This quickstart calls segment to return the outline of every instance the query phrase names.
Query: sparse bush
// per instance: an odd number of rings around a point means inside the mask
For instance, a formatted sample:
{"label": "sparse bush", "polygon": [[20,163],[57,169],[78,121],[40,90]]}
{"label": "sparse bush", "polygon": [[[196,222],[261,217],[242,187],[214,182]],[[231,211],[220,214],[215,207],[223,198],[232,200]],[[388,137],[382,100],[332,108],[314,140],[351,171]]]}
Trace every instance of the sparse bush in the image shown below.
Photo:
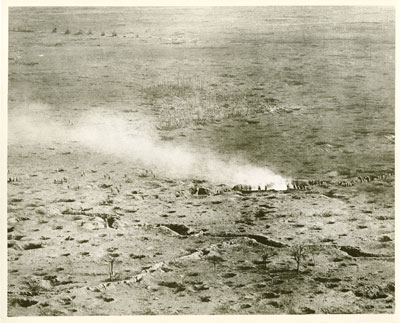
{"label": "sparse bush", "polygon": [[27,289],[27,292],[33,296],[36,296],[44,293],[50,290],[51,289],[51,285],[50,281],[42,281],[42,284],[40,281],[33,279],[28,279],[24,281],[24,283]]}
{"label": "sparse bush", "polygon": [[208,257],[208,259],[212,262],[214,270],[215,272],[216,266],[217,264],[223,261],[223,258],[220,256],[216,254],[214,254]]}
{"label": "sparse bush", "polygon": [[66,29],[64,33],[66,35],[70,34],[70,30],[68,29]]}
{"label": "sparse bush", "polygon": [[57,27],[54,27],[52,31],[52,33],[57,33]]}
{"label": "sparse bush", "polygon": [[90,29],[87,34],[88,35],[92,35],[92,31]]}
{"label": "sparse bush", "polygon": [[113,228],[117,225],[115,225],[117,218],[114,216],[110,215],[108,216],[107,216],[105,220],[107,222],[105,222],[107,226],[107,227],[112,228]]}
{"label": "sparse bush", "polygon": [[388,242],[393,240],[389,237],[390,236],[385,235],[381,236],[378,240],[380,242]]}
{"label": "sparse bush", "polygon": [[111,36],[114,37],[118,36],[117,35],[116,31],[113,31]]}
{"label": "sparse bush", "polygon": [[277,255],[277,252],[273,251],[268,251],[262,255],[262,259],[264,267],[266,268],[268,263],[270,262],[269,260],[276,255]]}
{"label": "sparse bush", "polygon": [[81,35],[84,33],[80,30],[73,35]]}
{"label": "sparse bush", "polygon": [[109,196],[106,197],[108,198],[100,202],[100,205],[112,205],[113,203],[113,199]]}
{"label": "sparse bush", "polygon": [[141,172],[137,175],[141,178],[145,178],[148,177],[155,178],[155,173],[154,175],[153,171],[145,169],[146,170],[139,171]]}
{"label": "sparse bush", "polygon": [[101,32],[101,36],[105,36],[105,32]]}

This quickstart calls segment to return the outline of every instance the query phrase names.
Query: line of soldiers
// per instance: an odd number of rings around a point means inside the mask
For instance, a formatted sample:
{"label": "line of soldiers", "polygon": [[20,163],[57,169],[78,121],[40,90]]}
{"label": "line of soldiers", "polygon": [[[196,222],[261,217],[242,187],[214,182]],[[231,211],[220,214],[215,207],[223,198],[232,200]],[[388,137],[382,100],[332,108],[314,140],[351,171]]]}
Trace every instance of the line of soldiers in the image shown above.
{"label": "line of soldiers", "polygon": [[[287,190],[307,190],[311,189],[311,186],[317,186],[327,188],[331,185],[337,185],[345,187],[349,187],[353,186],[358,183],[363,183],[370,182],[376,180],[384,181],[394,176],[394,172],[388,172],[383,174],[375,175],[359,176],[353,179],[349,180],[342,180],[337,182],[333,182],[329,180],[295,180],[287,184]],[[235,191],[247,192],[256,191],[251,185],[238,184],[231,188]],[[258,185],[258,191],[263,191],[263,189]],[[265,192],[268,188],[266,185],[264,189]]]}
{"label": "line of soldiers", "polygon": [[393,176],[395,174],[391,172],[387,172],[389,173],[377,175],[359,176],[356,178],[349,181],[342,181],[338,182],[338,185],[346,187],[354,186],[355,184],[360,183],[370,182],[376,180],[384,181]]}
{"label": "line of soldiers", "polygon": [[259,184],[257,190],[253,189],[254,188],[250,185],[238,184],[239,185],[235,185],[232,189],[235,191],[249,192],[254,191],[267,191],[268,187],[266,184],[263,188],[262,188]]}
{"label": "line of soldiers", "polygon": [[349,180],[343,180],[336,182],[329,181],[325,180],[297,180],[287,185],[287,189],[300,190],[305,190],[310,189],[310,186],[318,186],[327,188],[331,185],[337,185],[345,187],[349,187],[353,186],[358,183],[363,183],[370,182],[376,180],[384,181],[394,176],[394,172],[390,172],[378,175],[359,176],[353,179]]}

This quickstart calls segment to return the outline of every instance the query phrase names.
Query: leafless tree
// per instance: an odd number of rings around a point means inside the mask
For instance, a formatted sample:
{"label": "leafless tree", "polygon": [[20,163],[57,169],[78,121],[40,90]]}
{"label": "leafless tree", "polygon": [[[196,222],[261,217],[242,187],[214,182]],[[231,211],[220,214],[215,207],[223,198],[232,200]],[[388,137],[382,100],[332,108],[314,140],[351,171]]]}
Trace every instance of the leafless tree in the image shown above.
{"label": "leafless tree", "polygon": [[306,247],[302,244],[300,244],[293,247],[292,250],[291,254],[293,258],[296,262],[297,266],[296,269],[298,275],[300,271],[300,265],[301,267],[302,260],[304,260],[306,256]]}

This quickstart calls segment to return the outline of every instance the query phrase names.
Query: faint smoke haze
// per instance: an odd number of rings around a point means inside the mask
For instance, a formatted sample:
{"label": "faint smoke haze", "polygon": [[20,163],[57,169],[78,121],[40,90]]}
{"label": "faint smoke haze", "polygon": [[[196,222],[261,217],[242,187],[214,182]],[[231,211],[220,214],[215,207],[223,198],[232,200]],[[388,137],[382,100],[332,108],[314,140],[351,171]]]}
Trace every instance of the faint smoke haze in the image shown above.
{"label": "faint smoke haze", "polygon": [[246,163],[235,161],[226,161],[216,154],[208,151],[200,151],[192,147],[174,144],[170,142],[165,142],[158,139],[158,135],[151,123],[144,118],[140,118],[136,123],[132,123],[120,117],[112,116],[107,113],[83,113],[79,119],[72,124],[57,121],[49,107],[38,104],[31,104],[18,112],[12,111],[9,116],[8,132],[9,136],[9,143],[50,143],[55,141],[61,143],[76,142],[95,151],[100,152],[129,160],[141,166],[151,169],[158,173],[177,178],[202,178],[216,184],[225,184],[230,185],[243,184],[250,185],[256,189],[259,185],[264,189],[265,184],[270,189],[282,190],[286,188],[290,180],[279,175],[266,168],[259,167]]}

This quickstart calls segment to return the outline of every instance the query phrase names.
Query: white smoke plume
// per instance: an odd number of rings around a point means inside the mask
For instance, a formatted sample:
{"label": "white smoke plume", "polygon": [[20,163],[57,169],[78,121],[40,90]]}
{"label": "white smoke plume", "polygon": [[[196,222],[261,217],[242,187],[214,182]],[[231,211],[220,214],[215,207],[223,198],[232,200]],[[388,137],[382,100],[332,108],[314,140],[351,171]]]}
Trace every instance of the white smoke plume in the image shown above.
{"label": "white smoke plume", "polygon": [[51,108],[41,105],[31,105],[24,107],[20,113],[10,113],[9,120],[9,143],[48,143],[53,141],[64,142],[76,142],[95,151],[113,155],[126,159],[162,174],[177,178],[202,178],[216,184],[226,184],[232,186],[238,184],[251,185],[255,190],[259,185],[263,190],[266,185],[269,189],[284,190],[291,181],[279,175],[266,168],[258,167],[242,162],[224,160],[219,156],[209,151],[200,151],[194,147],[179,145],[159,140],[157,133],[149,122],[144,118],[139,118],[137,122],[129,122],[121,117],[104,113],[90,113],[82,114],[78,120],[68,125],[65,121],[61,122],[52,117]]}

